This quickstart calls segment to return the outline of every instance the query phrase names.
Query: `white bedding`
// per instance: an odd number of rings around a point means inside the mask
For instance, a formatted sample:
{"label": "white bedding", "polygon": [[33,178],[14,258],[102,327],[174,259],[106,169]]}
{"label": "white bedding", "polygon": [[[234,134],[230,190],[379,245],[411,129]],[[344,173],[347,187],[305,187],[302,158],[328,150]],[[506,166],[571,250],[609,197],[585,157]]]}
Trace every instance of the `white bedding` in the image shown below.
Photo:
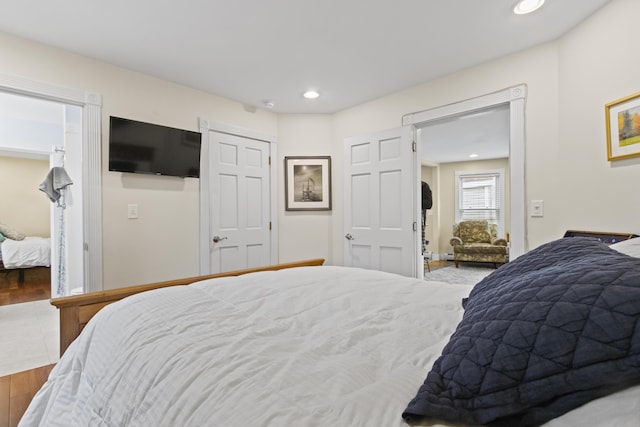
{"label": "white bedding", "polygon": [[19,268],[23,268],[41,266],[49,267],[51,263],[51,239],[42,237],[29,236],[19,241],[10,239],[6,239],[1,243],[2,259],[4,265],[6,269]]}
{"label": "white bedding", "polygon": [[[405,426],[401,414],[418,389],[462,315],[461,300],[471,291],[469,286],[422,281],[374,271],[327,266],[292,269],[205,281],[188,286],[166,288],[133,296],[101,310],[69,348],[31,404],[21,422],[21,426],[330,426]],[[637,426],[640,419],[640,386],[611,397],[599,399],[548,424],[555,426],[612,425]]]}
{"label": "white bedding", "polygon": [[614,244],[610,245],[609,247],[627,255],[635,257],[640,258],[640,238],[631,238],[633,239],[624,240]]}

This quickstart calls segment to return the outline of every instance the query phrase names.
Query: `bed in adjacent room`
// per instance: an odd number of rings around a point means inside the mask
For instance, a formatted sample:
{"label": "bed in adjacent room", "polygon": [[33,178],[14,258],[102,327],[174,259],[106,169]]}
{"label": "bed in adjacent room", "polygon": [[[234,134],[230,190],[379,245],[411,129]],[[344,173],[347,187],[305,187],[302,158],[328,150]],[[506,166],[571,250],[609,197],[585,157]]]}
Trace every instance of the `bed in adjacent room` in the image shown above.
{"label": "bed in adjacent room", "polygon": [[[332,266],[307,266],[218,278],[137,293],[100,309],[68,348],[22,419],[20,426],[152,425],[157,426],[340,426],[467,425],[638,426],[640,420],[640,238],[608,247],[594,239],[579,237],[548,242],[498,269],[473,287],[412,279],[378,271]],[[91,302],[104,305],[103,295],[89,296]],[[71,305],[79,297],[68,297],[59,306]]]}
{"label": "bed in adjacent room", "polygon": [[40,266],[49,267],[51,264],[51,239],[47,237],[28,236],[21,240],[6,239],[0,245],[2,253],[2,261],[6,269],[28,268]]}
{"label": "bed in adjacent room", "polygon": [[26,236],[19,240],[15,240],[10,238],[4,238],[0,244],[0,270],[17,270],[19,273],[19,282],[24,282],[24,269],[36,267],[50,267],[51,263],[51,239],[47,237],[31,236]]}

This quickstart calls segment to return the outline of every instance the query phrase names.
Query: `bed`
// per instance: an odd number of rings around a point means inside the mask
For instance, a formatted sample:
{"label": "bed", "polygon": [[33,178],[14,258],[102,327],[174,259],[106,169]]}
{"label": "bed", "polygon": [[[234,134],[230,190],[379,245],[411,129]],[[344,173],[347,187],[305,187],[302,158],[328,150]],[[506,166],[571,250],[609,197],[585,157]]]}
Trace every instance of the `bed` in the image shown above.
{"label": "bed", "polygon": [[547,243],[501,267],[474,286],[427,282],[382,272],[335,266],[289,266],[239,275],[163,284],[158,289],[135,292],[114,303],[106,293],[89,296],[85,306],[77,300],[61,300],[59,305],[74,309],[74,322],[82,323],[82,306],[89,312],[104,304],[71,343],[21,420],[20,425],[109,426],[222,426],[456,426],[460,425],[637,426],[640,420],[640,238],[609,247],[593,239],[577,237]]}
{"label": "bed", "polygon": [[0,243],[0,270],[17,270],[19,273],[19,283],[24,282],[24,269],[36,267],[50,267],[51,263],[51,239],[37,236],[27,236],[20,240],[16,240],[7,238]]}

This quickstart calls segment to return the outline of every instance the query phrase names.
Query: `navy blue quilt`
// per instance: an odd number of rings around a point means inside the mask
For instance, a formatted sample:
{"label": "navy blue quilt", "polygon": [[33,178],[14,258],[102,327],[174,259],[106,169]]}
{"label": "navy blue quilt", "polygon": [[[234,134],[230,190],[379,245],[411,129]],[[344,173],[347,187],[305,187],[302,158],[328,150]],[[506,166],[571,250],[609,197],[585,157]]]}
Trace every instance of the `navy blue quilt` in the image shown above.
{"label": "navy blue quilt", "polygon": [[431,418],[469,424],[517,426],[538,425],[563,414],[589,401],[640,383],[640,259],[622,254],[591,238],[574,237],[557,240],[541,246],[501,267],[477,284],[464,302],[465,314],[414,398],[402,414],[407,421]]}

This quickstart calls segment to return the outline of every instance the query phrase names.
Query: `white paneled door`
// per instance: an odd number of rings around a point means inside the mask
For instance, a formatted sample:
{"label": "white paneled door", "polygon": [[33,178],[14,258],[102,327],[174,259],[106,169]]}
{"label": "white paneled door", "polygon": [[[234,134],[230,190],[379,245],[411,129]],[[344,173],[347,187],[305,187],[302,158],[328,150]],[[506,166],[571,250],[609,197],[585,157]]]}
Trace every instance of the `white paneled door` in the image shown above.
{"label": "white paneled door", "polygon": [[349,138],[345,140],[344,244],[344,265],[386,271],[416,278],[417,270],[417,209],[414,198],[418,179],[415,164],[416,155],[412,139],[412,128],[408,126],[369,135]]}
{"label": "white paneled door", "polygon": [[270,179],[269,146],[267,142],[225,133],[209,131],[210,192],[210,268],[211,272],[221,272],[270,265]]}

